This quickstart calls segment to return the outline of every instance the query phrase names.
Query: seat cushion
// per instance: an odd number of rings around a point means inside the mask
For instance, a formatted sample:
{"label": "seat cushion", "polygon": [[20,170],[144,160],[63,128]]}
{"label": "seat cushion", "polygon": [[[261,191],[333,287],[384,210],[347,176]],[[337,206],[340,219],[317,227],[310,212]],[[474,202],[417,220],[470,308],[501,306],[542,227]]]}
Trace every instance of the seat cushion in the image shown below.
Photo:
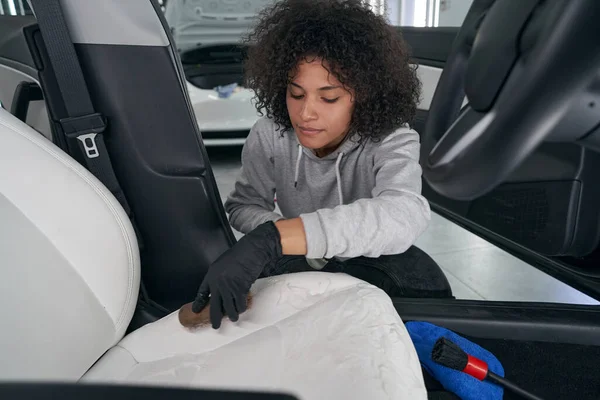
{"label": "seat cushion", "polygon": [[87,382],[107,382],[213,388],[271,390],[286,392],[307,400],[326,399],[395,399],[426,399],[427,395],[417,354],[409,336],[389,297],[380,289],[348,275],[319,272],[304,272],[260,279],[252,287],[253,305],[235,324],[226,319],[218,331],[209,326],[192,331],[180,326],[177,311],[154,323],[145,326],[127,336],[104,356],[82,379]]}

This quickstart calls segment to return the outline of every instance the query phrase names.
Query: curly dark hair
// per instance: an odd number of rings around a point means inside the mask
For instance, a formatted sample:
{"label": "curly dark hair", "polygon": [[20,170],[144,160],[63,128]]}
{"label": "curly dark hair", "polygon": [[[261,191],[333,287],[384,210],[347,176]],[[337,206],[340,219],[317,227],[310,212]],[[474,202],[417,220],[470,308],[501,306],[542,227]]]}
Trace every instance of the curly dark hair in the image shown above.
{"label": "curly dark hair", "polygon": [[376,15],[365,2],[358,0],[281,0],[262,10],[255,28],[244,40],[248,47],[244,68],[246,85],[255,92],[256,109],[263,115],[262,110],[281,128],[288,130],[292,128],[286,105],[286,91],[289,81],[289,75],[301,60],[316,56],[327,62],[331,71],[346,89],[353,89],[355,96],[355,106],[350,125],[350,133],[358,135],[361,140],[368,137],[375,140],[385,136],[405,124],[411,125],[415,115],[421,87],[415,68],[410,64],[409,48],[399,32],[387,23],[384,17]]}

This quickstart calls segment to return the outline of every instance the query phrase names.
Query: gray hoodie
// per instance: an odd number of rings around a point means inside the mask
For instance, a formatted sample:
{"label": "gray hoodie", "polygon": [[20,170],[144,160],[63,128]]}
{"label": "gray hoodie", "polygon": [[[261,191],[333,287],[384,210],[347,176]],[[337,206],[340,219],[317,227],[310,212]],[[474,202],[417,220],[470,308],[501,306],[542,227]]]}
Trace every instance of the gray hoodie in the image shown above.
{"label": "gray hoodie", "polygon": [[[309,263],[317,269],[324,265],[323,259],[334,258],[345,259],[359,256],[376,257],[381,255],[402,253],[407,250],[426,229],[431,218],[429,204],[421,194],[421,169],[419,162],[420,143],[418,134],[407,127],[401,128],[379,142],[365,141],[361,145],[349,138],[334,152],[322,158],[317,157],[312,151],[300,145],[294,132],[285,132],[282,137],[273,120],[263,117],[251,129],[242,151],[242,167],[233,190],[224,205],[233,228],[243,233],[247,233],[266,221],[300,217],[303,221],[307,242],[307,258],[322,261]],[[282,215],[275,213],[275,197]]]}

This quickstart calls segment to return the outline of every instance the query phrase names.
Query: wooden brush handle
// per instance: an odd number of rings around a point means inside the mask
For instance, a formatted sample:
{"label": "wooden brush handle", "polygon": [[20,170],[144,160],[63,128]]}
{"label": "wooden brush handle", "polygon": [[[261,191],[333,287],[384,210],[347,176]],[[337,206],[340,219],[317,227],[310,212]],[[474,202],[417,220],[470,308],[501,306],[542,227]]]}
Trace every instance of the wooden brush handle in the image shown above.
{"label": "wooden brush handle", "polygon": [[[211,325],[210,320],[210,299],[204,308],[198,313],[194,313],[192,310],[192,302],[186,304],[181,307],[178,314],[179,321],[182,326],[193,329],[200,328],[206,326]],[[247,310],[251,308],[252,302],[252,295],[249,293],[247,297]]]}

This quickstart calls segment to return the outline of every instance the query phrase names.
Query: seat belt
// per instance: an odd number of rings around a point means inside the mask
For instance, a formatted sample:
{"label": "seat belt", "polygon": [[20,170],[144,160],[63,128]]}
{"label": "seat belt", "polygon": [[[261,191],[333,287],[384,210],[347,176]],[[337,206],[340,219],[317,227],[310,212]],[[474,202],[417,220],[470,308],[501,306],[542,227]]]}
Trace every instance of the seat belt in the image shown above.
{"label": "seat belt", "polygon": [[48,55],[50,59],[67,114],[66,118],[60,119],[59,123],[65,137],[76,140],[76,146],[72,141],[67,140],[68,151],[72,155],[79,153],[79,159],[83,160],[84,166],[104,184],[117,199],[129,217],[136,232],[140,247],[142,247],[141,238],[133,217],[131,209],[114,172],[110,158],[104,140],[104,134],[107,124],[106,118],[101,114],[95,111],[91,99],[78,58],[65,21],[60,0],[28,0],[33,4],[33,9]]}

